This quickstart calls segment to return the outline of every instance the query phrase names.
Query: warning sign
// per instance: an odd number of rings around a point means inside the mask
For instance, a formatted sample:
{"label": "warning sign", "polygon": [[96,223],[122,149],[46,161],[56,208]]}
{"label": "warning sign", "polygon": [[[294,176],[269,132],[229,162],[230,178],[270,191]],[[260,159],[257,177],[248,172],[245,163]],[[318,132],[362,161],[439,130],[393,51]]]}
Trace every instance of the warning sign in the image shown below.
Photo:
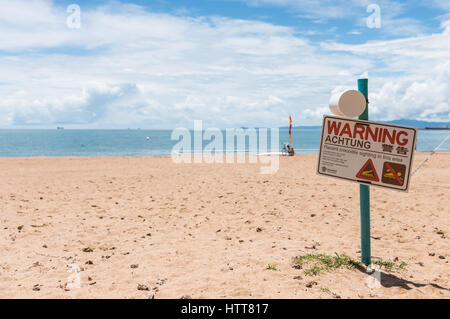
{"label": "warning sign", "polygon": [[374,165],[371,159],[369,159],[364,165],[358,173],[356,174],[356,178],[364,179],[366,180],[378,182],[379,180],[377,173],[374,167]]}
{"label": "warning sign", "polygon": [[329,116],[324,116],[321,140],[317,174],[334,177],[371,185],[407,191],[409,187],[409,179],[413,155],[416,143],[417,129],[409,127],[351,119]]}

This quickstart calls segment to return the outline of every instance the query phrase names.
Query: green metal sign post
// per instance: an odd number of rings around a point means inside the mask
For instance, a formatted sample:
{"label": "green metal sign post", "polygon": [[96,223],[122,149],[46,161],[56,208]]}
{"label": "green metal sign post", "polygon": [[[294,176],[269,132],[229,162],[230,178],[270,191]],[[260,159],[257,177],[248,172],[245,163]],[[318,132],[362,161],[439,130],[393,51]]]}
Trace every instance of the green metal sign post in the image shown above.
{"label": "green metal sign post", "polygon": [[[360,185],[360,207],[361,229],[361,262],[367,266],[371,264],[371,256],[370,233],[370,190],[368,185]],[[368,79],[358,79],[358,91],[364,95],[366,99],[366,109],[359,117],[360,120],[368,120]]]}

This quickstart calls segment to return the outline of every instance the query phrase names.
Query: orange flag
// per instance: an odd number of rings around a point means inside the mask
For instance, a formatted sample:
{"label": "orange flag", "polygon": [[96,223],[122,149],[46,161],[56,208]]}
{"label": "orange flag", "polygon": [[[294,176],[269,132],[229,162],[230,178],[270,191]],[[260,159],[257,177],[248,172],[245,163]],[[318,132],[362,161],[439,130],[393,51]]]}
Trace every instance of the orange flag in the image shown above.
{"label": "orange flag", "polygon": [[292,132],[292,119],[290,115],[289,117],[289,125],[290,123],[289,130],[289,134],[291,143],[291,147],[293,147],[293,143]]}

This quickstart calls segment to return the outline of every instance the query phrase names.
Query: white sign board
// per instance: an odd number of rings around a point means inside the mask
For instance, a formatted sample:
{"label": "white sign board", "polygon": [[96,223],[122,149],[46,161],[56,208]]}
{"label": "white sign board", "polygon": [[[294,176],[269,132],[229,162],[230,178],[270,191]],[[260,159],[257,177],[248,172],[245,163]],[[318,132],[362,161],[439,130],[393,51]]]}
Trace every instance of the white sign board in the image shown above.
{"label": "white sign board", "polygon": [[412,160],[416,143],[417,129],[409,127],[329,116],[324,116],[317,173],[323,175],[354,181],[359,183],[384,187],[408,192]]}

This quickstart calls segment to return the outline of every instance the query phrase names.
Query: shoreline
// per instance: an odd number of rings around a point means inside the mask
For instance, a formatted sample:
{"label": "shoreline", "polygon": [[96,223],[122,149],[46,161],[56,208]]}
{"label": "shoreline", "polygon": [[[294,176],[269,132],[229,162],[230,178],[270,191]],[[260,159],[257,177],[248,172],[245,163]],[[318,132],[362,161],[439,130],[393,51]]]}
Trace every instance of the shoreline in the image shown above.
{"label": "shoreline", "polygon": [[[0,155],[0,160],[15,159],[77,159],[102,158],[156,158],[171,158],[173,155],[97,155],[79,155],[64,155],[60,156],[34,156],[12,157],[1,157]],[[429,151],[415,151],[415,153],[420,154],[434,153],[437,154],[450,154],[450,151],[435,151],[431,150]],[[276,153],[271,154],[267,153],[262,154],[244,154],[246,157],[251,156],[270,156],[277,155],[281,157],[287,157]],[[317,153],[296,153],[294,157],[308,155],[318,155],[318,151]],[[188,154],[184,156],[194,156],[194,154]],[[226,152],[223,156],[227,156]],[[235,154],[236,157],[239,154]],[[178,156],[183,156],[182,154]]]}

